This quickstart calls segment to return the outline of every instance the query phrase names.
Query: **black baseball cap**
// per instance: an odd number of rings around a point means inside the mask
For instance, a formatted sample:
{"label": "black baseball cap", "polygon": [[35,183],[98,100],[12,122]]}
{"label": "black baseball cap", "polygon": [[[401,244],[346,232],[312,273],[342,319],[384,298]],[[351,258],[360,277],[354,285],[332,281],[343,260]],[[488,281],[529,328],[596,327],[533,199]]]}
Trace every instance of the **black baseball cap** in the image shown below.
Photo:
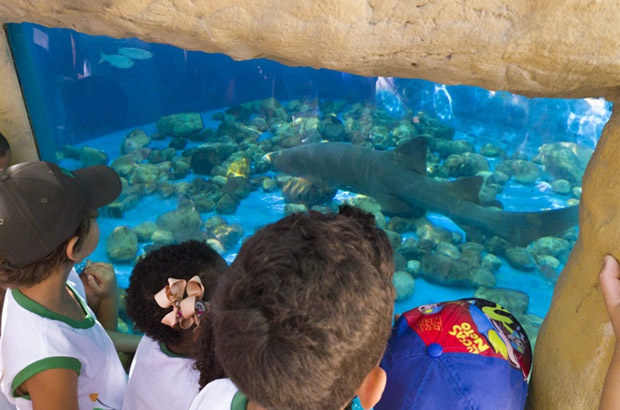
{"label": "black baseball cap", "polygon": [[50,254],[76,232],[84,215],[110,203],[118,197],[122,189],[121,180],[114,170],[103,164],[70,171],[48,162],[40,161],[32,161],[10,166],[0,175],[0,253],[14,266],[19,268],[39,260]]}

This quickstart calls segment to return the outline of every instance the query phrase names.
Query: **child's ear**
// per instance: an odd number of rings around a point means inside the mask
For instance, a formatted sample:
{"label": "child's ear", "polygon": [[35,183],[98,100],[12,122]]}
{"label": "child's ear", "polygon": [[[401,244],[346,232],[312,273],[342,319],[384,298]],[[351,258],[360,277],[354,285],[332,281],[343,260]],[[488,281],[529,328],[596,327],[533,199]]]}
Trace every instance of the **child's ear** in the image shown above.
{"label": "child's ear", "polygon": [[356,392],[358,398],[362,407],[365,409],[370,409],[377,404],[381,397],[385,388],[387,380],[386,372],[378,366],[375,366],[366,376],[361,385]]}
{"label": "child's ear", "polygon": [[80,258],[79,251],[76,250],[76,245],[79,239],[79,237],[77,236],[73,236],[68,242],[66,250],[66,254],[69,259],[75,262],[79,262]]}

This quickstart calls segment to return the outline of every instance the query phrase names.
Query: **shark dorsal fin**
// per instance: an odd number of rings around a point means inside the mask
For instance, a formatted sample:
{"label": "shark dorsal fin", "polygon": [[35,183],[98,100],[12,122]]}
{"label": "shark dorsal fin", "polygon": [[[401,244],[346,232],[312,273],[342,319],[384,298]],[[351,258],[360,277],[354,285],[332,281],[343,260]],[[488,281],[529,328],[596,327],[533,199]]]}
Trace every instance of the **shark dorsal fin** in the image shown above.
{"label": "shark dorsal fin", "polygon": [[385,154],[391,157],[392,160],[396,162],[401,166],[422,175],[426,175],[427,138],[419,137],[407,142],[391,151],[386,152]]}
{"label": "shark dorsal fin", "polygon": [[479,196],[480,189],[484,181],[483,177],[479,176],[473,176],[469,177],[466,177],[455,180],[448,183],[453,192],[458,196],[465,200],[478,204],[480,203]]}

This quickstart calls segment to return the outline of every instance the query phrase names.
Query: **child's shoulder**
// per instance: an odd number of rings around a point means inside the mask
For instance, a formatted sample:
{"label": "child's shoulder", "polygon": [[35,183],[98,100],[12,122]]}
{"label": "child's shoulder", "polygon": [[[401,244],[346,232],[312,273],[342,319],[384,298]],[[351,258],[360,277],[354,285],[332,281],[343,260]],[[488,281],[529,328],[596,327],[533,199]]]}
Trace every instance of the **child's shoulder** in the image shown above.
{"label": "child's shoulder", "polygon": [[[75,357],[79,360],[95,355],[101,341],[108,339],[106,332],[97,321],[85,302],[77,294],[76,297],[80,302],[85,313],[81,319],[73,319],[51,311],[41,304],[25,295],[18,289],[7,290],[5,298],[2,335],[0,337],[0,349],[9,349],[13,352],[21,351],[25,359],[37,360],[49,356]],[[94,349],[89,353],[89,349]]]}
{"label": "child's shoulder", "polygon": [[[231,380],[227,379],[218,379],[211,382],[206,385],[195,398],[192,403],[189,410],[230,410],[236,408],[246,409],[242,404],[248,401]],[[237,406],[233,407],[236,402]]]}
{"label": "child's shoulder", "polygon": [[136,350],[132,363],[132,377],[136,374],[140,374],[142,378],[154,378],[155,381],[160,373],[166,374],[171,378],[175,379],[175,383],[185,381],[192,386],[198,384],[199,371],[195,368],[195,358],[191,356],[174,352],[163,343],[144,335],[141,339]]}

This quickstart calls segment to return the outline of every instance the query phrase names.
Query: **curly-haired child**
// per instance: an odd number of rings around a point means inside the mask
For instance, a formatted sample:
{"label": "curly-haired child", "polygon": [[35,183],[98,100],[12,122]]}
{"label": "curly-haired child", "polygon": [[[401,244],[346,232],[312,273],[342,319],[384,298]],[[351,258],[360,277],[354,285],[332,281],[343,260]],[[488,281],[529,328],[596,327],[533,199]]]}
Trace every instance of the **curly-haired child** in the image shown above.
{"label": "curly-haired child", "polygon": [[[199,373],[192,358],[196,338],[199,332],[211,333],[209,301],[218,278],[227,268],[227,262],[204,242],[192,240],[186,242],[166,246],[152,251],[138,261],[132,272],[126,296],[126,311],[138,330],[145,333],[139,345],[131,367],[129,381],[123,404],[124,410],[165,408],[171,410],[187,408],[199,390]],[[211,369],[212,379],[224,377],[223,371],[215,358]]]}

